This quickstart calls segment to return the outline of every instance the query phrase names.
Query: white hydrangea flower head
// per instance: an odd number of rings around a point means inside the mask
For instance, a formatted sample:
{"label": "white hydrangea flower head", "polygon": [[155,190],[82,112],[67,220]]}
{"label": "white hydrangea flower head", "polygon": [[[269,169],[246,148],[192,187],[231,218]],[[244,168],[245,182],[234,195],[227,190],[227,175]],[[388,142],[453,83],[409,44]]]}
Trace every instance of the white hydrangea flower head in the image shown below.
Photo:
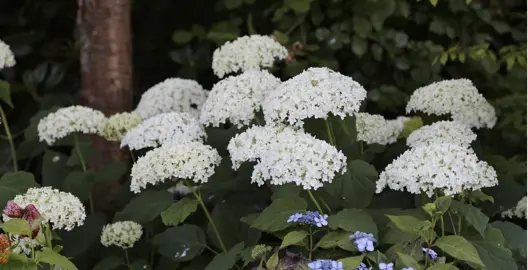
{"label": "white hydrangea flower head", "polygon": [[503,212],[501,215],[504,218],[511,218],[516,217],[520,219],[526,219],[527,198],[527,197],[528,196],[524,196],[517,204],[514,208],[508,210]]}
{"label": "white hydrangea flower head", "polygon": [[[294,183],[306,189],[318,189],[326,182],[332,182],[337,173],[344,173],[346,169],[346,158],[343,153],[324,141],[317,139],[311,135],[290,127],[277,128],[273,127],[257,127],[249,129],[249,133],[233,138],[228,147],[235,169],[245,156],[248,161],[257,161],[252,176],[252,182],[260,186],[267,181],[274,185],[282,185],[288,183]],[[242,141],[245,137],[248,141]]]}
{"label": "white hydrangea flower head", "polygon": [[168,144],[147,152],[144,156],[139,158],[133,166],[131,172],[131,191],[135,193],[140,193],[142,189],[146,188],[147,184],[155,185],[163,182],[169,179],[189,179],[197,183],[205,183],[214,173],[215,167],[220,164],[221,158],[216,149],[198,142],[189,142],[181,144]]}
{"label": "white hydrangea flower head", "polygon": [[32,250],[40,248],[41,246],[37,239],[31,239],[30,237],[11,234],[10,237],[11,242],[12,240],[11,246],[13,247],[12,252],[16,254],[24,254],[29,256],[31,254]]}
{"label": "white hydrangea flower head", "polygon": [[422,112],[431,115],[451,115],[452,119],[465,124],[471,127],[480,128],[484,127],[489,128],[493,128],[497,120],[494,108],[487,101],[469,79],[454,79],[440,81],[417,89],[411,96],[406,108],[407,113],[413,112]]}
{"label": "white hydrangea flower head", "polygon": [[136,242],[140,239],[143,233],[142,226],[136,222],[130,221],[121,221],[105,225],[102,230],[101,239],[101,244],[106,247],[113,245],[120,247],[124,249],[132,248]]}
{"label": "white hydrangea flower head", "polygon": [[389,187],[390,189],[403,191],[404,189],[413,194],[420,194],[424,191],[430,198],[434,193],[435,189],[441,191],[446,195],[452,195],[460,193],[464,190],[476,190],[487,187],[498,185],[495,169],[483,161],[479,161],[475,153],[470,149],[454,144],[431,144],[429,145],[424,145],[409,149],[388,165],[380,175],[376,185],[376,192],[380,193],[385,187]]}
{"label": "white hydrangea flower head", "polygon": [[269,93],[265,98],[262,104],[264,115],[267,123],[278,122],[282,123],[286,122],[291,125],[303,125],[302,120],[308,118],[321,118],[326,119],[329,113],[339,116],[343,118],[347,115],[352,115],[358,112],[362,101],[366,98],[367,92],[362,86],[351,78],[326,68],[309,68],[298,75],[282,83],[274,90]]}
{"label": "white hydrangea flower head", "polygon": [[398,138],[404,127],[404,122],[409,119],[406,117],[400,117],[396,119],[392,120],[386,120],[383,116],[379,115],[364,113],[355,113],[356,118],[357,140],[365,142],[368,144],[378,144],[385,145],[390,144],[396,142]]}
{"label": "white hydrangea flower head", "polygon": [[53,145],[55,141],[75,132],[87,134],[92,134],[103,135],[103,131],[107,120],[103,113],[84,106],[72,106],[59,109],[55,112],[49,114],[40,120],[37,127],[40,141],[45,141],[49,145]]}
{"label": "white hydrangea flower head", "polygon": [[205,130],[195,117],[188,113],[169,112],[171,113],[163,113],[150,118],[130,130],[121,140],[121,147],[127,147],[132,150],[137,150],[149,147],[157,147],[161,145],[172,143],[183,143],[193,141],[202,141],[206,136]]}
{"label": "white hydrangea flower head", "polygon": [[216,49],[213,54],[212,67],[216,76],[222,78],[227,74],[247,71],[253,69],[258,69],[271,67],[276,59],[280,60],[284,59],[288,56],[288,52],[286,48],[269,36],[259,35],[251,35],[237,38],[236,40],[227,42],[219,48]]}
{"label": "white hydrangea flower head", "polygon": [[113,115],[109,117],[104,128],[103,133],[104,138],[109,141],[121,141],[124,135],[133,128],[140,124],[143,121],[136,113],[125,112],[119,113]]}
{"label": "white hydrangea flower head", "polygon": [[[63,229],[69,231],[76,227],[83,225],[86,215],[84,206],[78,198],[70,193],[60,191],[51,187],[41,187],[28,189],[26,193],[15,196],[16,197],[12,200],[22,208],[23,208],[32,203],[37,209],[41,215],[43,222],[51,222],[53,229]],[[3,217],[4,221],[11,219],[4,214]]]}
{"label": "white hydrangea flower head", "polygon": [[430,125],[424,126],[412,132],[407,139],[407,145],[410,147],[416,147],[424,145],[428,145],[442,143],[450,143],[459,145],[468,148],[474,140],[476,140],[477,136],[471,129],[471,128],[457,121],[439,121]]}
{"label": "white hydrangea flower head", "polygon": [[177,78],[169,78],[153,86],[143,93],[139,102],[134,112],[138,114],[142,119],[146,119],[162,113],[173,112],[186,112],[198,117],[202,105],[205,101],[207,97],[207,93],[199,83],[193,80]]}
{"label": "white hydrangea flower head", "polygon": [[14,55],[10,48],[10,46],[4,42],[5,41],[0,40],[0,70],[5,69],[3,68],[11,67],[15,66],[16,63]]}
{"label": "white hydrangea flower head", "polygon": [[200,120],[204,125],[211,125],[216,127],[224,123],[228,120],[233,124],[239,127],[249,124],[254,117],[255,111],[260,111],[262,101],[265,95],[280,84],[280,80],[265,70],[249,70],[237,76],[230,76],[220,81],[214,85],[201,111]]}

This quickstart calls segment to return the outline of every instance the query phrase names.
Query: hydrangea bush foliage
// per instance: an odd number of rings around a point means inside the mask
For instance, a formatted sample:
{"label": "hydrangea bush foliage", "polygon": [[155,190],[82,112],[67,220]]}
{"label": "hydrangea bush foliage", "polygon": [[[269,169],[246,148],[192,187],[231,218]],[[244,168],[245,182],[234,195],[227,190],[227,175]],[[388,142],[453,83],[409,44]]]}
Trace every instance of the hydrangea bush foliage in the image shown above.
{"label": "hydrangea bush foliage", "polygon": [[[326,67],[311,67],[282,81],[267,70],[280,67],[289,51],[270,36],[253,35],[241,37],[218,48],[213,55],[212,67],[219,80],[209,93],[196,80],[169,78],[146,91],[135,110],[107,117],[92,109],[80,106],[56,108],[34,117],[32,127],[49,147],[44,158],[53,166],[39,185],[32,174],[16,169],[0,178],[0,202],[4,206],[0,240],[0,269],[37,269],[44,267],[59,269],[198,269],[214,270],[243,269],[381,270],[526,269],[526,231],[517,221],[526,219],[526,197],[524,193],[507,207],[488,193],[489,189],[500,185],[498,170],[480,156],[477,131],[482,128],[492,132],[497,120],[495,109],[468,79],[447,80],[420,87],[410,97],[406,114],[392,119],[368,112],[367,89],[352,78]],[[131,154],[131,164],[110,164],[97,171],[90,170],[90,162],[94,157],[88,136],[100,136],[112,141],[120,141],[123,150]],[[124,189],[118,198],[119,210],[114,213],[98,212],[92,190],[95,183],[122,177]],[[0,55],[7,55],[4,66],[15,65],[8,48],[0,47]],[[59,151],[63,148],[72,149],[69,156]]]}

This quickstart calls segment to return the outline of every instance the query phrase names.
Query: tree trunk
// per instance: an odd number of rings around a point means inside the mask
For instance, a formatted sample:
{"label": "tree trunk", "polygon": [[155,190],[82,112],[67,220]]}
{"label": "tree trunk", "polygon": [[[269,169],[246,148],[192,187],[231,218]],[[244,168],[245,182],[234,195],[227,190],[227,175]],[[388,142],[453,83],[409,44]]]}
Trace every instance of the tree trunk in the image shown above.
{"label": "tree trunk", "polygon": [[[81,76],[81,90],[80,95],[82,104],[102,112],[108,116],[119,112],[130,111],[132,106],[132,77],[130,11],[130,0],[78,0],[78,8],[77,21],[79,32]],[[90,166],[93,170],[97,170],[107,163],[127,160],[128,156],[120,150],[119,143],[111,143],[98,136],[93,136],[92,140],[94,147],[98,153],[98,158]],[[94,190],[94,196],[100,208],[108,208],[119,189],[118,179],[108,179],[109,186],[96,186]]]}

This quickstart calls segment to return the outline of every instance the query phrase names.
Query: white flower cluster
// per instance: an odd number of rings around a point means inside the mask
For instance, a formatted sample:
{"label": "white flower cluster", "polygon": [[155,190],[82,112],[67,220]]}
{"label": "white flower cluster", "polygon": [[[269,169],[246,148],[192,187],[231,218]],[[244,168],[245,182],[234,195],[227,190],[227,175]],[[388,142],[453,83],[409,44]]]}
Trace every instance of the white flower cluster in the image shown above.
{"label": "white flower cluster", "polygon": [[491,128],[494,126],[497,120],[495,110],[479,92],[470,80],[466,79],[454,79],[440,81],[417,89],[411,96],[406,108],[407,113],[414,111],[418,112],[423,112],[430,115],[445,115],[450,114],[453,120],[463,123],[471,127],[480,128],[484,127]]}
{"label": "white flower cluster", "polygon": [[204,129],[195,117],[188,113],[169,112],[171,113],[163,113],[150,118],[130,130],[121,140],[121,147],[127,147],[132,150],[137,150],[148,147],[157,147],[161,145],[172,143],[183,143],[193,141],[201,141],[206,135]]}
{"label": "white flower cluster", "polygon": [[[75,196],[69,193],[60,191],[49,187],[42,187],[38,188],[29,188],[25,194],[18,195],[12,200],[22,208],[23,208],[32,203],[37,209],[39,211],[44,222],[51,222],[53,229],[63,229],[69,231],[78,226],[82,226],[86,217],[85,209],[81,201]],[[6,222],[9,218],[4,213],[3,217]]]}
{"label": "white flower cluster", "polygon": [[103,131],[106,123],[106,118],[103,113],[84,106],[71,106],[59,109],[55,112],[49,114],[40,120],[37,127],[40,141],[46,141],[48,145],[52,145],[57,140],[67,136],[72,133],[77,132],[88,134],[94,134],[103,135]]}
{"label": "white flower cluster", "polygon": [[388,165],[380,175],[376,185],[376,192],[379,193],[387,186],[393,190],[406,190],[411,193],[416,194],[420,194],[424,191],[429,197],[434,194],[435,188],[441,191],[446,195],[451,195],[460,193],[464,190],[477,190],[486,187],[496,186],[498,182],[495,170],[484,161],[479,161],[473,150],[454,144],[430,144],[409,149]]}
{"label": "white flower cluster", "polygon": [[37,239],[31,239],[30,237],[17,235],[10,235],[10,240],[12,241],[11,246],[13,247],[12,252],[16,254],[24,254],[29,256],[31,253],[33,249],[38,249],[41,245]]}
{"label": "white flower cluster", "polygon": [[461,123],[454,121],[439,121],[430,125],[424,126],[412,132],[407,139],[407,146],[413,147],[424,146],[441,143],[450,143],[459,145],[468,148],[474,140],[476,140],[477,136],[471,129],[471,128]]}
{"label": "white flower cluster", "polygon": [[168,144],[147,152],[144,156],[139,158],[133,166],[131,172],[131,192],[138,193],[149,184],[155,185],[161,183],[170,178],[183,179],[190,179],[197,183],[205,183],[214,172],[215,167],[219,165],[222,160],[216,149],[198,142],[190,142],[182,144]]}
{"label": "white flower cluster", "polygon": [[143,233],[141,225],[135,222],[131,221],[122,221],[109,224],[105,225],[102,230],[101,241],[102,245],[106,247],[113,245],[126,249],[131,248],[141,237]]}
{"label": "white flower cluster", "polygon": [[265,118],[267,123],[278,122],[286,122],[292,125],[302,125],[302,120],[310,117],[326,119],[329,113],[339,116],[343,119],[347,114],[352,115],[358,112],[362,101],[366,98],[367,92],[362,86],[351,78],[326,68],[309,68],[298,75],[282,83],[274,90],[269,93],[264,100],[262,105]]}
{"label": "white flower cluster", "polygon": [[213,54],[212,67],[215,74],[220,78],[224,77],[227,74],[247,71],[253,69],[257,69],[271,67],[276,59],[280,60],[287,57],[288,53],[287,49],[270,37],[261,35],[242,36],[231,42],[227,42],[219,48],[216,49]]}
{"label": "white flower cluster", "polygon": [[527,196],[524,196],[517,204],[514,208],[505,211],[501,214],[503,218],[511,218],[516,217],[522,219],[526,219],[527,198]]}
{"label": "white flower cluster", "polygon": [[357,140],[365,142],[368,144],[378,144],[385,145],[390,144],[396,142],[404,127],[404,122],[410,118],[404,117],[399,117],[393,120],[386,120],[383,116],[379,115],[375,115],[366,113],[355,113],[356,118]]}
{"label": "white flower cluster", "polygon": [[5,43],[4,41],[0,40],[0,70],[1,70],[7,67],[13,67],[16,63],[13,52],[11,51],[10,46]]}
{"label": "white flower cluster", "polygon": [[254,111],[260,111],[262,101],[266,93],[274,89],[280,83],[280,79],[275,77],[267,71],[255,70],[249,70],[237,76],[227,77],[214,85],[201,111],[200,122],[206,125],[211,125],[216,127],[228,120],[239,127],[249,124],[254,117]]}
{"label": "white flower cluster", "polygon": [[198,117],[202,105],[205,101],[207,97],[207,93],[200,84],[193,80],[177,78],[169,78],[149,88],[142,96],[135,110],[135,111],[143,120],[162,113],[173,112],[186,112]]}
{"label": "white flower cluster", "polygon": [[256,183],[260,186],[267,181],[274,185],[282,185],[288,183],[294,183],[306,189],[316,189],[322,187],[324,182],[331,182],[337,173],[344,173],[346,169],[346,158],[343,153],[327,143],[301,131],[297,131],[290,127],[253,127],[231,140],[228,146],[235,170],[242,161],[257,161],[252,176],[252,183]]}
{"label": "white flower cluster", "polygon": [[104,138],[109,141],[121,141],[122,137],[129,131],[136,126],[142,122],[142,119],[135,113],[124,112],[115,114],[108,118],[103,133]]}

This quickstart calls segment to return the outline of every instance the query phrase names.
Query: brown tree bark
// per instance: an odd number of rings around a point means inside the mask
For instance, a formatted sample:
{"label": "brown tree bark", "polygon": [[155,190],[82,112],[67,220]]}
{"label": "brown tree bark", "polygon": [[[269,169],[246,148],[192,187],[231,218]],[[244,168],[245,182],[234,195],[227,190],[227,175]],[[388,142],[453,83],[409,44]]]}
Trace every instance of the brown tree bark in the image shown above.
{"label": "brown tree bark", "polygon": [[[132,107],[132,70],[131,49],[130,0],[78,0],[78,8],[77,21],[79,32],[81,76],[81,104],[101,111],[108,116],[119,112],[130,111]],[[97,170],[107,163],[127,160],[128,156],[120,148],[118,143],[110,143],[99,137],[95,136],[91,139],[99,157],[89,166],[93,169]],[[119,189],[118,179],[109,179],[104,186],[96,186],[94,190],[94,196],[97,202],[95,207],[104,208],[109,208]]]}

